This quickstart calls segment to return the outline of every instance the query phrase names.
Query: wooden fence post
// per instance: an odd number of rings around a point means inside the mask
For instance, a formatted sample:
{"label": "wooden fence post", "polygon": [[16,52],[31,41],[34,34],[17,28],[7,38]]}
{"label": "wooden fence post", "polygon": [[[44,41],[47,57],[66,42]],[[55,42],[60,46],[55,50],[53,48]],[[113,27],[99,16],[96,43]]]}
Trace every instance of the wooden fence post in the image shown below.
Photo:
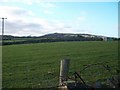
{"label": "wooden fence post", "polygon": [[70,60],[68,59],[63,59],[62,61],[61,59],[60,71],[59,84],[60,85],[64,85],[64,82],[67,81],[68,77],[69,65]]}

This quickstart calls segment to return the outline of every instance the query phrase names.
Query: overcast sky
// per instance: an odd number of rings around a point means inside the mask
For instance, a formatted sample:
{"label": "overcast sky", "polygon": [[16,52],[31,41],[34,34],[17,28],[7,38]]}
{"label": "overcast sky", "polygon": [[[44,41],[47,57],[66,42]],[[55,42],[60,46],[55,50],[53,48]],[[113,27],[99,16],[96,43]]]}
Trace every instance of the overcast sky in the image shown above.
{"label": "overcast sky", "polygon": [[[5,20],[5,34],[9,35],[24,36],[29,36],[27,35],[35,36],[39,36],[50,33],[56,33],[54,32],[61,33],[83,33],[99,35],[117,37],[118,35],[118,3],[116,2],[111,2],[114,1],[118,1],[116,0],[103,0],[106,1],[112,1],[110,2],[64,2],[41,2],[41,0],[0,0],[0,17],[7,17],[7,20]],[[86,0],[89,1],[91,0]],[[101,0],[96,0],[99,1]],[[1,27],[1,22],[0,25]]]}

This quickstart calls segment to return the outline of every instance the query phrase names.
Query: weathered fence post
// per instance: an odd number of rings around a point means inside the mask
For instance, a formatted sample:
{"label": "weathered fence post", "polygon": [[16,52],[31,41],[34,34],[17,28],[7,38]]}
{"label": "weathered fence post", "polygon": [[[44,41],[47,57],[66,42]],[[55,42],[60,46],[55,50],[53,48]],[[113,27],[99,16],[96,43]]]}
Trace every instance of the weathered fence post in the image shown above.
{"label": "weathered fence post", "polygon": [[59,84],[60,85],[64,85],[64,82],[67,81],[68,77],[69,65],[70,60],[68,59],[63,59],[62,61],[61,59],[60,71]]}

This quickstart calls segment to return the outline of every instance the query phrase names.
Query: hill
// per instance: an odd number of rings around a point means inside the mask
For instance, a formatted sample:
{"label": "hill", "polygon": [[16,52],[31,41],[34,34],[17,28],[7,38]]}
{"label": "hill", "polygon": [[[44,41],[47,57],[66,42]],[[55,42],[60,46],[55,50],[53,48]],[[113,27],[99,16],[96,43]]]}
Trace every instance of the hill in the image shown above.
{"label": "hill", "polygon": [[70,37],[68,38],[73,37],[97,37],[95,35],[85,34],[79,34],[67,33],[53,33],[51,34],[47,34],[41,37],[48,38],[63,38]]}
{"label": "hill", "polygon": [[[3,40],[4,40],[3,45],[19,44],[23,44],[34,43],[49,42],[54,42],[69,41],[102,41],[113,40],[117,40],[117,38],[111,37],[101,36],[97,35],[85,34],[80,34],[66,33],[50,33],[52,34],[48,34],[41,36],[21,36],[23,37],[8,35],[4,35]],[[0,38],[2,39],[1,35]]]}

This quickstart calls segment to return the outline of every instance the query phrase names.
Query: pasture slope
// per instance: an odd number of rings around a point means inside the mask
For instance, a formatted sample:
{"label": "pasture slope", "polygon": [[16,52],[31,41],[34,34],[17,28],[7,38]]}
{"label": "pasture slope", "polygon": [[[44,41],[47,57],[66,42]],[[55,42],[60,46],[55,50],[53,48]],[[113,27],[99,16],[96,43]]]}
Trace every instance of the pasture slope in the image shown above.
{"label": "pasture slope", "polygon": [[[53,87],[58,85],[59,76],[59,72],[60,60],[64,58],[68,58],[71,60],[70,63],[70,68],[69,75],[72,75],[74,71],[80,71],[83,67],[83,65],[87,64],[91,64],[100,62],[104,62],[103,63],[107,61],[109,66],[114,66],[116,69],[118,62],[118,42],[116,41],[107,41],[109,42],[101,41],[89,41],[91,42],[86,41],[84,42],[60,42],[48,43],[44,43],[17,45],[13,45],[3,46],[3,59],[2,63],[3,69],[3,88],[43,88],[51,86],[53,86]],[[89,76],[88,71],[86,72],[89,77],[88,79],[87,77],[88,82],[92,77],[92,76],[93,75]],[[103,78],[105,78],[107,74],[106,74],[99,78],[105,79]],[[112,71],[114,72],[114,69],[112,68],[113,69]],[[93,78],[95,79],[94,75]]]}

